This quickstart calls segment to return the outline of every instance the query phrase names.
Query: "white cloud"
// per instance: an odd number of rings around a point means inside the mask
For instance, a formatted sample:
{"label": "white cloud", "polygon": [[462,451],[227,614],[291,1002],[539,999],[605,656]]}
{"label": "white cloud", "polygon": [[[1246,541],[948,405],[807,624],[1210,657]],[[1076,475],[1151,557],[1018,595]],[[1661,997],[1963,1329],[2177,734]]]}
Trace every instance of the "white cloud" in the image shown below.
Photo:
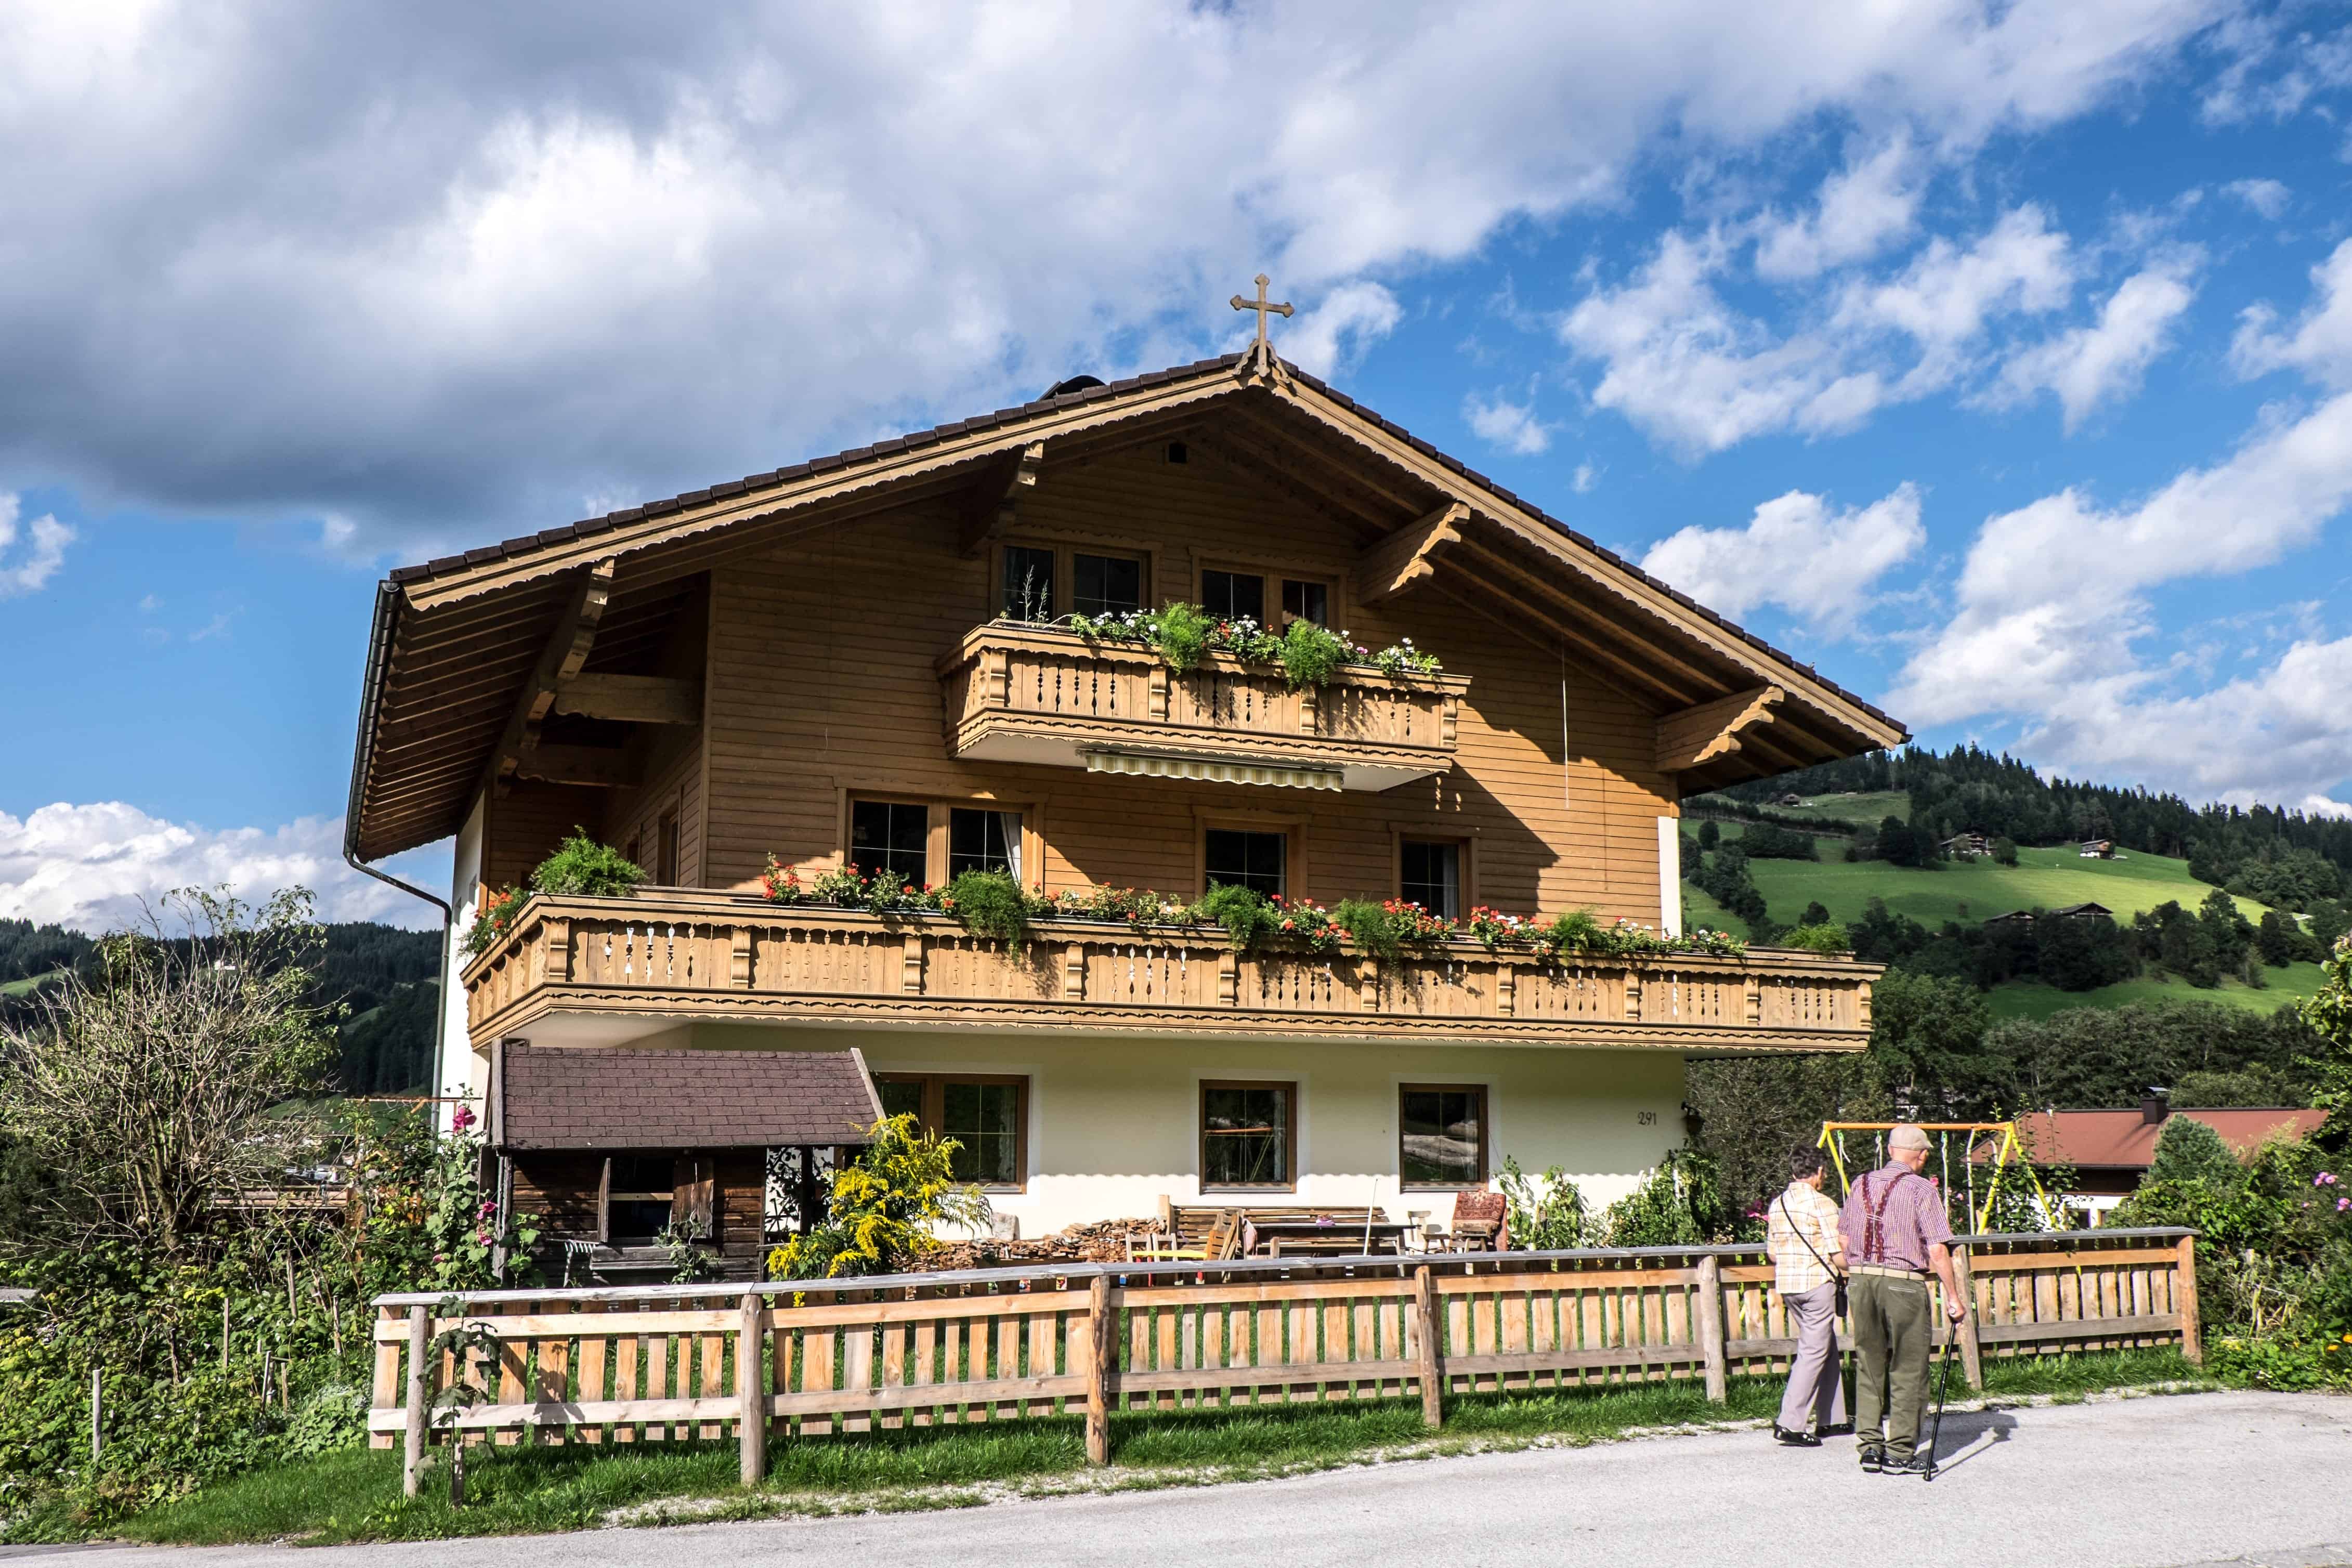
{"label": "white cloud", "polygon": [[[2201,97],[2200,112],[2209,124],[2232,124],[2263,118],[2280,122],[2298,115],[2320,91],[2352,86],[2352,28],[2319,39],[2306,33],[2289,37],[2285,25],[2292,7],[2275,12],[2232,16],[2214,30],[2214,44],[2230,60]],[[2284,56],[2286,63],[2273,72],[2269,68]]]}
{"label": "white cloud", "polygon": [[1852,161],[1822,182],[1812,211],[1785,219],[1773,212],[1759,221],[1755,267],[1759,275],[1777,279],[1805,279],[1830,268],[1868,258],[1911,230],[1922,194],[1921,160],[1906,138],[1897,136],[1866,157]]}
{"label": "white cloud", "polygon": [[2317,298],[2284,334],[2273,331],[2278,317],[2268,305],[2256,305],[2244,311],[2231,347],[2232,363],[2242,375],[2251,377],[2283,368],[2297,369],[2327,386],[2352,386],[2352,239],[2340,243],[2327,259],[2310,270]]}
{"label": "white cloud", "polygon": [[[1312,374],[1327,378],[1359,363],[1370,347],[1391,332],[1403,315],[1401,307],[1390,290],[1376,283],[1354,282],[1331,290],[1318,305],[1298,314],[1278,342],[1280,353]],[[1254,324],[1246,341],[1255,340]]]}
{"label": "white cloud", "polygon": [[[329,920],[378,920],[411,927],[437,924],[437,912],[421,901],[351,870],[341,858],[341,819],[302,818],[280,827],[215,830],[161,819],[121,802],[47,805],[20,818],[0,811],[0,917],[58,923],[93,933],[121,927],[140,918],[142,900],[151,906],[173,888],[228,886],[249,901],[298,884],[319,895],[320,915]],[[433,890],[448,882],[446,849],[420,851],[392,864],[394,872]]]}
{"label": "white cloud", "polygon": [[2003,366],[1999,379],[1979,400],[1996,408],[2025,402],[2045,388],[2057,395],[2063,412],[2064,428],[2071,434],[2099,405],[2136,390],[2146,369],[2167,348],[2174,323],[2192,300],[2194,291],[2184,280],[2167,272],[2148,269],[2128,278],[2105,301],[2095,324],[2073,329],[2013,354]]}
{"label": "white cloud", "polygon": [[1474,393],[1465,395],[1464,417],[1478,438],[1510,452],[1524,456],[1538,454],[1549,448],[1552,430],[1536,418],[1532,403],[1514,404],[1498,393],[1490,402]]}
{"label": "white cloud", "polygon": [[1918,487],[1906,482],[1876,502],[1856,509],[1836,510],[1823,496],[1793,490],[1758,506],[1745,528],[1686,527],[1655,544],[1641,562],[1643,570],[1735,619],[1759,605],[1776,605],[1826,633],[1843,632],[1868,605],[1877,579],[1915,554],[1926,541]]}
{"label": "white cloud", "polygon": [[137,608],[142,613],[152,613],[160,608],[162,602],[158,595],[151,592],[143,595],[138,603]]}
{"label": "white cloud", "polygon": [[[236,20],[188,0],[140,6],[20,5],[0,9],[0,142],[12,232],[43,238],[10,251],[0,302],[0,427],[13,460],[153,509],[310,519],[336,549],[410,554],[566,521],[580,494],[661,495],[932,417],[1003,404],[1081,368],[1109,375],[1189,359],[1229,331],[1224,299],[1262,267],[1297,299],[1472,254],[1504,225],[1612,199],[1654,140],[1734,155],[1855,110],[1941,153],[2062,121],[2157,75],[2209,20],[2203,0],[2114,0],[2099,6],[1860,0],[1788,8],[1593,8],[1499,0],[1370,7],[1205,5],[1177,0],[1076,7],[922,1],[838,11],[724,0],[650,25],[630,7],[575,9],[560,28],[505,8],[301,7]],[[1873,226],[1860,173],[1846,206],[1825,201],[1808,243],[1839,252]],[[1298,323],[1289,351],[1342,354],[1339,319],[1320,341]],[[205,410],[205,439],[184,439],[189,409]]]}
{"label": "white cloud", "polygon": [[2283,216],[2292,198],[2292,191],[2280,181],[2269,178],[2247,178],[2228,183],[2221,189],[2242,202],[2258,216],[2273,222]]}
{"label": "white cloud", "polygon": [[1963,352],[1978,340],[1990,316],[2010,313],[2042,313],[2061,308],[2070,296],[2074,276],[2066,235],[2050,228],[2045,213],[2030,204],[2004,213],[1990,230],[1965,249],[1938,236],[1895,278],[1877,283],[1856,283],[1849,289],[1838,310],[1838,321],[1849,330],[1892,329],[1913,339],[1920,356],[1895,390],[1898,395],[1916,396],[1948,384],[1969,367]]}
{"label": "white cloud", "polygon": [[20,498],[13,493],[0,492],[0,599],[41,590],[62,566],[66,547],[76,540],[76,531],[47,514],[23,525],[27,537],[23,553],[13,555],[19,535]]}
{"label": "white cloud", "polygon": [[1598,486],[1600,477],[1600,471],[1590,460],[1578,464],[1571,479],[1571,488],[1576,494],[1588,494]]}

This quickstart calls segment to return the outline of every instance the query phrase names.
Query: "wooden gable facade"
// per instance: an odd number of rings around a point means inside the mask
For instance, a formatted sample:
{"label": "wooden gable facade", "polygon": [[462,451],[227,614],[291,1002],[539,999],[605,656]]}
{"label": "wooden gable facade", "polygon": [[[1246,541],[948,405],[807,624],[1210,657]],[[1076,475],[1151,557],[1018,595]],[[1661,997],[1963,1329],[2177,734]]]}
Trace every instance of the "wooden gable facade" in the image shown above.
{"label": "wooden gable facade", "polygon": [[[977,834],[1034,889],[1147,888],[1190,900],[1236,842],[1277,858],[1282,890],[1325,903],[1406,893],[1409,867],[1442,855],[1456,916],[1479,904],[1526,915],[1576,910],[1677,930],[1677,804],[1686,794],[1901,742],[1899,724],[1308,375],[1236,355],[1110,385],[1068,384],[1036,403],[394,574],[380,594],[347,829],[362,859],[458,834],[460,900],[518,883],[576,826],[655,872],[634,901],[536,900],[505,939],[462,967],[475,1060],[494,1042],[704,1044],[735,1025],[1093,1033],[1245,1039],[1730,1050],[1858,1048],[1867,1033],[1870,965],[1797,952],[1573,971],[1463,949],[1394,972],[1353,960],[1290,973],[1202,935],[1042,930],[1033,952],[1002,954],[940,922],[779,910],[758,897],[771,859],[807,879],[853,859],[877,822],[913,880],[945,882]],[[1408,640],[1443,660],[1442,677],[1394,679],[1355,667],[1302,696],[1273,674],[1216,659],[1181,674],[1147,650],[1083,640],[1054,624],[1070,613],[1181,601],[1309,615],[1371,649]],[[481,1079],[452,1048],[452,1083]]]}

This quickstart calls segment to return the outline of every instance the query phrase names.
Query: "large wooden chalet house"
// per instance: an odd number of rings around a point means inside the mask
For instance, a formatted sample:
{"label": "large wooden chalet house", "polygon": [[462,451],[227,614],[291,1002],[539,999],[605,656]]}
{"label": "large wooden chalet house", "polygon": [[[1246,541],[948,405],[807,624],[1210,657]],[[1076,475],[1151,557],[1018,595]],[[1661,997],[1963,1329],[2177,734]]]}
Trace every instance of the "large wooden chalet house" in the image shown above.
{"label": "large wooden chalet house", "polygon": [[[442,1079],[482,1099],[515,1204],[546,1210],[558,1234],[615,1258],[676,1216],[698,1216],[739,1259],[759,1248],[763,1151],[852,1144],[876,1111],[906,1110],[963,1142],[962,1165],[1025,1235],[1178,1204],[1370,1205],[1440,1218],[1503,1165],[1562,1166],[1597,1200],[1614,1199],[1683,1138],[1683,1062],[1691,1054],[1859,1049],[1868,1034],[1872,965],[1794,951],[1563,959],[1464,939],[1382,965],[1355,952],[1237,952],[1222,929],[1052,918],[1012,946],[971,935],[955,918],[770,900],[771,860],[805,886],[850,861],[936,886],[970,868],[1002,869],[1045,894],[1139,887],[1186,900],[1223,881],[1296,900],[1412,899],[1443,916],[1579,910],[1679,932],[1677,801],[1693,793],[1902,742],[1897,722],[1348,397],[1260,350],[1107,384],[1081,376],[1034,402],[394,572],[379,589],[347,832],[365,861],[454,835],[460,927],[488,890],[520,883],[575,826],[640,862],[652,877],[632,898],[534,897],[499,941],[457,963]],[[1181,673],[1151,647],[1079,636],[1066,622],[1181,601],[1276,628],[1305,616],[1373,649],[1411,640],[1443,673],[1390,675],[1364,663],[1294,691],[1279,668],[1213,655]],[[804,1208],[814,1153],[780,1184]]]}

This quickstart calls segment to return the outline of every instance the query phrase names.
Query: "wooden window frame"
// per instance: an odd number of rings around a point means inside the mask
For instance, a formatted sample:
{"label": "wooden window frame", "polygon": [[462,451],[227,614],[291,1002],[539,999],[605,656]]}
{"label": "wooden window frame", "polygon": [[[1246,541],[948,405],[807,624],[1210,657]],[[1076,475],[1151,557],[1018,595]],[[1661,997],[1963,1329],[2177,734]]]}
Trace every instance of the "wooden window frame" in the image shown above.
{"label": "wooden window frame", "polygon": [[[1491,1088],[1484,1083],[1399,1082],[1396,1087],[1397,1099],[1398,1179],[1401,1192],[1453,1193],[1485,1190],[1493,1177]],[[1405,1176],[1403,1097],[1412,1092],[1469,1093],[1477,1096],[1478,1116],[1477,1172],[1472,1180],[1460,1183],[1433,1183],[1408,1181]]]}
{"label": "wooden window frame", "polygon": [[1307,896],[1307,817],[1291,814],[1254,812],[1194,805],[1194,897],[1204,896],[1209,887],[1206,862],[1206,835],[1213,828],[1257,832],[1280,832],[1286,837],[1284,894],[1286,900]]}
{"label": "wooden window frame", "polygon": [[[1269,1079],[1202,1079],[1199,1080],[1196,1108],[1196,1143],[1200,1187],[1202,1194],[1296,1192],[1298,1184],[1300,1156],[1298,1139],[1300,1089],[1299,1080]],[[1284,1147],[1287,1167],[1283,1182],[1271,1184],[1211,1184],[1208,1173],[1210,1168],[1206,1109],[1207,1095],[1214,1089],[1276,1089],[1286,1090]]]}
{"label": "wooden window frame", "polygon": [[656,886],[667,887],[682,886],[683,868],[680,803],[674,802],[656,815]]}
{"label": "wooden window frame", "polygon": [[835,868],[847,866],[851,858],[851,837],[854,805],[860,801],[921,806],[926,810],[925,871],[919,886],[943,887],[949,879],[950,811],[957,808],[1018,813],[1022,818],[1022,858],[1024,886],[1034,892],[1044,882],[1045,840],[1043,830],[1044,813],[1040,802],[1027,799],[1000,799],[991,795],[950,796],[879,787],[841,786],[837,790]]}
{"label": "wooden window frame", "polygon": [[1004,552],[1009,546],[1048,552],[1055,557],[1053,594],[1056,617],[1074,612],[1076,553],[1083,553],[1135,560],[1140,565],[1139,607],[1147,610],[1156,606],[1160,578],[1160,550],[1120,536],[1098,535],[1077,530],[1024,530],[1002,536],[990,543],[986,597],[990,619],[1003,618],[1004,600]]}
{"label": "wooden window frame", "polygon": [[1032,1087],[1031,1075],[955,1071],[877,1071],[873,1075],[877,1086],[886,1083],[916,1083],[922,1086],[921,1108],[916,1114],[920,1128],[937,1133],[943,1129],[945,1088],[950,1083],[1013,1086],[1016,1090],[1014,1163],[1015,1178],[1012,1183],[979,1183],[984,1192],[1025,1193],[1029,1163],[1029,1125]]}
{"label": "wooden window frame", "polygon": [[1466,916],[1468,910],[1480,905],[1476,876],[1478,835],[1473,831],[1443,828],[1432,829],[1410,824],[1391,824],[1391,884],[1397,897],[1403,898],[1402,853],[1407,839],[1427,843],[1449,843],[1457,846],[1460,909],[1455,913],[1456,920]]}
{"label": "wooden window frame", "polygon": [[612,1205],[614,1201],[668,1202],[675,1215],[677,1200],[677,1166],[678,1156],[670,1155],[671,1173],[668,1191],[614,1192],[612,1187],[614,1165],[617,1158],[659,1162],[664,1156],[659,1152],[630,1150],[604,1156],[603,1168],[599,1183],[597,1239],[600,1244],[612,1245]]}
{"label": "wooden window frame", "polygon": [[1344,563],[1221,552],[1203,556],[1196,562],[1192,586],[1195,603],[1205,597],[1202,574],[1212,570],[1262,578],[1262,601],[1269,612],[1265,629],[1279,634],[1286,624],[1280,586],[1285,579],[1321,584],[1326,589],[1327,626],[1336,632],[1347,625],[1349,607],[1345,597],[1349,567]]}

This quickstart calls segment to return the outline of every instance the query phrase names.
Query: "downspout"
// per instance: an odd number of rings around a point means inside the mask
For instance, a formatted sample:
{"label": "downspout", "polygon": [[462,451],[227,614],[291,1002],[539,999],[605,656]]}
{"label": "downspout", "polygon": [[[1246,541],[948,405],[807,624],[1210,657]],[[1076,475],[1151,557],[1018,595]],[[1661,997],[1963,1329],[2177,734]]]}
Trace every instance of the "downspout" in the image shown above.
{"label": "downspout", "polygon": [[380,695],[386,674],[392,627],[402,595],[389,581],[379,584],[363,682],[353,767],[348,794],[342,849],[343,859],[352,868],[436,907],[441,912],[442,936],[436,989],[432,1072],[436,1079],[442,1068],[450,998],[442,990],[449,984],[455,911],[449,901],[361,861],[356,851],[362,794],[369,764]]}

